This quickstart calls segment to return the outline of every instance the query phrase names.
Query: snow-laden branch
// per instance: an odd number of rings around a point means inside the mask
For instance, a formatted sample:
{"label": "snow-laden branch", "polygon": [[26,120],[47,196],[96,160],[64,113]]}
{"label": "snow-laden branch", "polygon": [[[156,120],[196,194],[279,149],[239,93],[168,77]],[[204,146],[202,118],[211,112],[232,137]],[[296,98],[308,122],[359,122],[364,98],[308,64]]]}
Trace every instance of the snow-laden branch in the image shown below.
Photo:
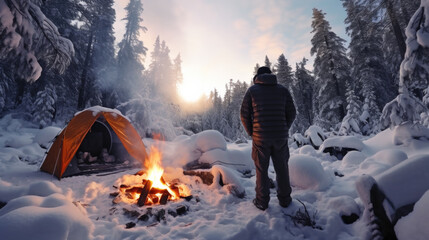
{"label": "snow-laden branch", "polygon": [[40,77],[42,69],[39,63],[41,61],[63,73],[71,61],[74,51],[73,45],[71,41],[65,38],[61,37],[56,26],[42,13],[38,5],[30,0],[0,0],[0,60],[10,63],[14,66],[18,77],[29,82],[34,82]]}

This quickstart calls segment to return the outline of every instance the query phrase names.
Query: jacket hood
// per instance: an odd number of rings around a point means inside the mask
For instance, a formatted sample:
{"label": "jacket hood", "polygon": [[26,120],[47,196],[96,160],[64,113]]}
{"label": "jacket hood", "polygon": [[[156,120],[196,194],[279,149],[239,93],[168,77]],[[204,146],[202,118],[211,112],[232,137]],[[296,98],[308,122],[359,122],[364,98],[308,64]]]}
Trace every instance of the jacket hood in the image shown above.
{"label": "jacket hood", "polygon": [[277,83],[277,79],[276,75],[272,74],[260,74],[262,75],[257,75],[254,81],[255,84],[270,85],[276,85]]}

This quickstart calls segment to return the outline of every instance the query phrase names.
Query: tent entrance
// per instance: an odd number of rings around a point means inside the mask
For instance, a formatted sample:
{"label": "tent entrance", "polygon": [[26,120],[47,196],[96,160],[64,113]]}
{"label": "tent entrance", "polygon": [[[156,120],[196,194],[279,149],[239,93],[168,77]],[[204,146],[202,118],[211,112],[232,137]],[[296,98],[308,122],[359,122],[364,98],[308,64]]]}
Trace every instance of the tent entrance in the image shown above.
{"label": "tent entrance", "polygon": [[63,175],[63,177],[67,177],[79,175],[84,175],[112,171],[134,167],[138,165],[136,160],[128,153],[117,135],[104,118],[101,115],[93,124],[83,140],[77,151]]}

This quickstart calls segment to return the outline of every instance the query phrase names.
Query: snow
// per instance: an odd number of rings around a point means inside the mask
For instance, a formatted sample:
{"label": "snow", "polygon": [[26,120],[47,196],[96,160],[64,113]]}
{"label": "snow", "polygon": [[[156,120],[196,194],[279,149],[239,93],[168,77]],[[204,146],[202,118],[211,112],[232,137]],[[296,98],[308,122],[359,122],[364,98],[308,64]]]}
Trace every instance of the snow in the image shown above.
{"label": "snow", "polygon": [[289,162],[289,166],[290,180],[292,186],[298,187],[302,189],[307,189],[319,191],[324,190],[330,185],[332,180],[324,170],[322,166],[314,157],[302,155],[295,155],[290,158]]}
{"label": "snow", "polygon": [[349,151],[344,157],[341,162],[343,167],[350,167],[357,166],[363,162],[365,160],[366,156],[366,155],[358,151]]}
{"label": "snow", "polygon": [[35,135],[34,141],[40,145],[41,147],[48,148],[53,141],[56,136],[61,132],[61,129],[57,127],[54,127],[50,126],[45,128],[44,128]]}
{"label": "snow", "polygon": [[29,195],[13,199],[5,207],[0,210],[0,231],[5,239],[15,240],[13,239],[56,239],[73,240],[90,239],[93,226],[92,222],[82,213],[78,209],[78,208],[63,195],[57,193],[44,197]]}
{"label": "snow", "polygon": [[305,137],[307,137],[313,146],[314,145],[315,147],[319,147],[323,142],[326,138],[326,136],[323,130],[323,129],[318,126],[314,125],[311,125],[305,132]]}
{"label": "snow", "polygon": [[[392,202],[393,210],[403,204],[418,201],[413,212],[399,220],[395,228],[400,239],[410,239],[406,236],[427,236],[428,232],[424,225],[428,211],[428,194],[423,195],[429,188],[428,170],[429,141],[424,138],[410,138],[406,144],[394,145],[395,130],[388,129],[365,141],[358,139],[362,145],[360,151],[350,151],[342,161],[337,161],[330,155],[307,145],[290,150],[289,166],[293,203],[287,208],[280,208],[275,189],[271,189],[269,208],[263,212],[253,207],[252,200],[255,196],[255,178],[251,149],[252,143],[227,143],[219,132],[209,131],[190,136],[179,136],[173,141],[157,142],[152,139],[143,139],[147,148],[159,143],[163,158],[164,178],[167,182],[178,181],[181,192],[192,195],[192,200],[179,199],[162,206],[151,206],[152,212],[173,211],[180,206],[185,206],[188,210],[186,214],[175,217],[167,213],[164,221],[158,222],[154,215],[147,221],[140,221],[124,214],[124,209],[136,211],[140,214],[146,213],[149,208],[127,203],[112,204],[112,198],[108,195],[116,190],[112,187],[121,183],[142,182],[134,173],[141,169],[135,169],[103,175],[78,176],[60,179],[61,181],[38,169],[46,150],[39,146],[49,143],[60,128],[51,127],[41,129],[23,120],[8,115],[0,119],[0,203],[7,203],[0,211],[0,233],[3,239],[113,239],[323,239],[368,239],[367,217],[364,209],[368,207],[369,189],[376,181]],[[183,165],[196,160],[211,164],[213,168],[205,170],[213,174],[214,182],[210,186],[203,184],[199,177],[183,175]],[[289,216],[304,210],[299,200],[303,203],[321,230],[293,223]],[[348,226],[342,222],[341,216],[355,214],[360,218]],[[268,176],[275,180],[275,173],[271,163]],[[136,227],[125,229],[125,223],[136,222]],[[4,144],[14,138],[13,146]],[[342,177],[336,176],[337,171]]]}
{"label": "snow", "polygon": [[429,188],[429,174],[427,170],[429,169],[429,154],[424,155],[418,155],[408,159],[387,170],[382,174],[375,177],[377,183],[392,203],[393,207],[397,208],[416,202]]}
{"label": "snow", "polygon": [[364,146],[361,140],[354,136],[339,136],[335,137],[331,137],[327,139],[321,144],[319,149],[323,152],[326,148],[334,147],[343,148],[349,148],[354,149],[360,151],[364,148]]}
{"label": "snow", "polygon": [[378,175],[379,174],[401,162],[408,158],[407,154],[400,150],[394,149],[392,150],[382,150],[378,152],[372,156],[365,159],[359,166],[360,169],[367,174],[374,176]]}
{"label": "snow", "polygon": [[426,219],[429,214],[429,191],[426,192],[421,198],[414,206],[414,211],[409,214],[409,215],[405,217],[400,219],[395,226],[395,232],[397,232],[397,236],[399,240],[425,240],[429,234],[429,229],[427,226],[427,221],[423,221],[421,220]]}
{"label": "snow", "polygon": [[393,142],[395,145],[408,144],[412,139],[416,139],[425,138],[425,140],[429,140],[429,129],[419,124],[415,124],[408,122],[406,122],[395,127],[394,131]]}
{"label": "snow", "polygon": [[76,116],[85,111],[92,111],[93,116],[96,116],[98,113],[103,112],[113,113],[114,114],[113,116],[119,115],[129,120],[129,119],[122,115],[122,114],[119,110],[115,109],[108,108],[100,106],[93,106],[78,112],[76,112],[74,116]]}

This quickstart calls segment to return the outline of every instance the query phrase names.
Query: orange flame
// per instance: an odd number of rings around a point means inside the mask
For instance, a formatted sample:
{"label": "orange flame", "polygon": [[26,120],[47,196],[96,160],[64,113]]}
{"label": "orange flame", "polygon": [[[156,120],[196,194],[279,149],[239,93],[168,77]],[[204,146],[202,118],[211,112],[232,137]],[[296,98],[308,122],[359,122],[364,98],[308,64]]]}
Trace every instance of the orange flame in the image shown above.
{"label": "orange flame", "polygon": [[156,146],[152,145],[150,151],[149,157],[147,158],[145,162],[145,166],[147,170],[147,179],[152,181],[152,188],[165,189],[170,193],[172,201],[173,200],[179,198],[176,194],[168,185],[163,183],[161,180],[164,170],[161,164],[162,157],[162,153],[160,151]]}

